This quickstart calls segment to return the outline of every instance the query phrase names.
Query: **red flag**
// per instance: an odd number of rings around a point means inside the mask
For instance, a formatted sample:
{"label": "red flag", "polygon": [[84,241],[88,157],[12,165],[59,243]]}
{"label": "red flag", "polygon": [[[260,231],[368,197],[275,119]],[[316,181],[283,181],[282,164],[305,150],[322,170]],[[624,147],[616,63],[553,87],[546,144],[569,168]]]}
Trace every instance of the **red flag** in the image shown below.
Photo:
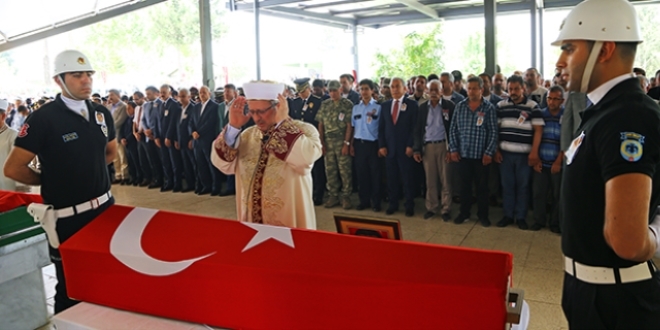
{"label": "red flag", "polygon": [[[512,256],[507,253],[342,235],[332,233],[275,227],[114,205],[60,247],[67,279],[68,292],[72,298],[126,310],[223,327],[243,329],[414,329],[431,328],[502,329],[506,320],[505,299],[512,267]],[[480,311],[477,318],[474,313],[476,307]]]}

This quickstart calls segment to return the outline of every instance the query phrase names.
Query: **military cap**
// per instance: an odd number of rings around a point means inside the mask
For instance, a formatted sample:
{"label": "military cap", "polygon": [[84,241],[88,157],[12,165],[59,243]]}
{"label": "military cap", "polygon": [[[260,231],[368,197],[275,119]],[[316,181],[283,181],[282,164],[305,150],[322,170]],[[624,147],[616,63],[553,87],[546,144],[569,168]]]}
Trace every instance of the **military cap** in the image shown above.
{"label": "military cap", "polygon": [[294,80],[294,82],[296,86],[296,92],[300,93],[310,87],[310,78],[301,78]]}
{"label": "military cap", "polygon": [[340,89],[341,85],[340,85],[339,81],[335,80],[331,80],[329,81],[328,82],[328,90],[336,90]]}

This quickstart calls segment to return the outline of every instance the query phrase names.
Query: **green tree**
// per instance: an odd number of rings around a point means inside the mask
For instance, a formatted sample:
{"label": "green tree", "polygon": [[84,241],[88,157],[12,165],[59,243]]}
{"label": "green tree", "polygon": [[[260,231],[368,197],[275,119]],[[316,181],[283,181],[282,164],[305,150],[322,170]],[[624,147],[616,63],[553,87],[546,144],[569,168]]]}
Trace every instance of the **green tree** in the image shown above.
{"label": "green tree", "polygon": [[407,35],[404,39],[402,48],[386,51],[380,51],[376,53],[374,66],[378,77],[384,76],[391,77],[397,76],[405,78],[422,74],[425,75],[432,73],[440,73],[444,66],[441,56],[444,49],[443,43],[440,38],[442,25],[438,23],[432,26],[429,30],[420,33],[416,32]]}
{"label": "green tree", "polygon": [[643,41],[638,47],[636,57],[635,66],[643,68],[647,71],[647,76],[652,77],[655,73],[656,70],[660,70],[660,30],[657,28],[660,23],[660,8],[656,5],[636,6],[640,25]]}

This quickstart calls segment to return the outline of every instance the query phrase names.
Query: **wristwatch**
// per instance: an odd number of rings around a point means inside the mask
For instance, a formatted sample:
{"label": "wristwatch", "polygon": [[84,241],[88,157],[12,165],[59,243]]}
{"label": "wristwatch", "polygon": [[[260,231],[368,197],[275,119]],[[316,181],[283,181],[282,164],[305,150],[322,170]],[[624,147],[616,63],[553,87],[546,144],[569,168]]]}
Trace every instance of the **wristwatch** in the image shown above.
{"label": "wristwatch", "polygon": [[348,146],[350,146],[350,142],[348,141],[344,141],[344,144]]}

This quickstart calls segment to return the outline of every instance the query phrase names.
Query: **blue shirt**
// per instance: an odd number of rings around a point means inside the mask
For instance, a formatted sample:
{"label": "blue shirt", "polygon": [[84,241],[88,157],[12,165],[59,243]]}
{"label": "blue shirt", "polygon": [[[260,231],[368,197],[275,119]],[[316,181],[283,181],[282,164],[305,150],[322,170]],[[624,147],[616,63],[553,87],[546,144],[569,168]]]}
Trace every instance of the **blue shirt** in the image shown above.
{"label": "blue shirt", "polygon": [[481,159],[484,155],[493,156],[496,150],[498,133],[497,118],[497,109],[489,102],[482,99],[481,104],[474,112],[469,108],[469,99],[465,99],[457,104],[454,110],[454,114],[450,125],[449,144],[450,152],[459,152],[461,158],[472,159]]}
{"label": "blue shirt", "polygon": [[432,106],[432,102],[428,101],[429,112],[427,118],[425,140],[425,142],[438,141],[445,140],[446,138],[444,123],[443,118],[443,110],[441,106],[442,102],[438,102],[437,106]]}
{"label": "blue shirt", "polygon": [[379,122],[381,110],[381,106],[372,98],[368,104],[365,104],[363,100],[359,100],[361,101],[353,107],[351,122],[355,130],[354,133],[354,138],[363,140],[374,141],[378,141],[378,134]]}
{"label": "blue shirt", "polygon": [[561,125],[561,119],[563,115],[564,109],[563,106],[555,117],[550,112],[548,108],[542,110],[543,119],[545,123],[543,130],[542,140],[539,149],[539,156],[542,162],[543,167],[551,167],[552,165],[559,155],[560,149]]}

